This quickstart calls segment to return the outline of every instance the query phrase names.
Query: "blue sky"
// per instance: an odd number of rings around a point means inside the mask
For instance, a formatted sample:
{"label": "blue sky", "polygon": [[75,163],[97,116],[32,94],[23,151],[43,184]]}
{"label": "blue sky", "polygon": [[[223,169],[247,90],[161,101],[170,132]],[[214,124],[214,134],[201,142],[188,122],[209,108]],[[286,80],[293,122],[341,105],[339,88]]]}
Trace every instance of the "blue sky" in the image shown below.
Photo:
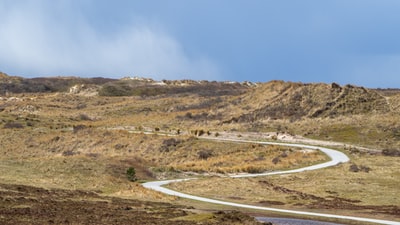
{"label": "blue sky", "polygon": [[158,80],[165,79],[225,80],[265,82],[271,80],[310,82],[333,82],[370,87],[390,88],[400,88],[400,1],[396,0],[220,0],[112,0],[1,0],[0,5],[0,71],[25,77],[71,75],[86,77],[100,76],[109,77],[139,76],[150,77]]}

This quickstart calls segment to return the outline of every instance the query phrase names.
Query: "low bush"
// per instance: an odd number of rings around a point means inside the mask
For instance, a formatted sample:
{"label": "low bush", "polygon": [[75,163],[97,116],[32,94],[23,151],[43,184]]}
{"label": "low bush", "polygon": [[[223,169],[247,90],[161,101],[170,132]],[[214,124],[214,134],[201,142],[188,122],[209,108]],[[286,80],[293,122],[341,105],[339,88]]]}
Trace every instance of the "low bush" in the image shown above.
{"label": "low bush", "polygon": [[73,127],[73,132],[76,133],[79,131],[83,130],[87,128],[87,126],[83,125],[76,125],[74,126]]}
{"label": "low bush", "polygon": [[386,156],[389,156],[400,157],[400,150],[392,149],[386,149],[382,151],[382,154]]}
{"label": "low bush", "polygon": [[369,167],[361,165],[359,166],[355,165],[357,164],[352,164],[351,166],[350,164],[349,171],[354,172],[364,172],[368,173],[371,169]]}
{"label": "low bush", "polygon": [[205,160],[213,156],[213,154],[212,150],[202,150],[198,152],[198,155],[199,159]]}
{"label": "low bush", "polygon": [[80,114],[78,118],[80,119],[78,120],[85,121],[91,121],[92,120],[88,115],[84,114]]}
{"label": "low bush", "polygon": [[276,157],[272,159],[272,162],[275,164],[279,163],[281,161],[280,158],[281,157]]}
{"label": "low bush", "polygon": [[9,129],[21,129],[25,127],[21,124],[17,122],[13,122],[13,121],[11,122],[7,122],[4,126],[4,128]]}
{"label": "low bush", "polygon": [[168,139],[167,139],[163,141],[162,145],[159,150],[161,152],[167,152],[175,150],[176,146],[184,141],[181,141],[183,140],[172,138]]}
{"label": "low bush", "polygon": [[136,173],[136,172],[135,168],[131,167],[129,167],[126,172],[126,175],[129,181],[133,182],[137,180]]}
{"label": "low bush", "polygon": [[80,154],[80,152],[76,152],[72,150],[66,150],[68,151],[64,151],[62,154],[62,156],[72,156]]}

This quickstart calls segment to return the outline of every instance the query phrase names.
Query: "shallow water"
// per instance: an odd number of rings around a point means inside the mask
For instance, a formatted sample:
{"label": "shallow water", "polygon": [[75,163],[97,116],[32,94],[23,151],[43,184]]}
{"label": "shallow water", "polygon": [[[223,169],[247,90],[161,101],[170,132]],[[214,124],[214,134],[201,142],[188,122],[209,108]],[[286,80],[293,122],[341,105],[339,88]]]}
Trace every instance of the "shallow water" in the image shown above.
{"label": "shallow water", "polygon": [[334,223],[317,221],[309,220],[296,219],[286,218],[281,218],[263,217],[256,217],[257,220],[264,222],[272,222],[273,224],[280,225],[344,225],[342,224]]}

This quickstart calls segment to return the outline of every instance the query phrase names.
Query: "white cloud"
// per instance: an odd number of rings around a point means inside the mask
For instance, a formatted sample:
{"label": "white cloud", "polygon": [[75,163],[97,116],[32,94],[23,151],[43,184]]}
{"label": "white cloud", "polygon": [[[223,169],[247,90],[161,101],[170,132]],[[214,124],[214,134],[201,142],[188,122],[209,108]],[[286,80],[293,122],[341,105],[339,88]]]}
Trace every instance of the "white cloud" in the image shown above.
{"label": "white cloud", "polygon": [[130,75],[150,76],[156,79],[180,79],[184,78],[217,80],[219,72],[217,65],[205,57],[192,58],[187,55],[178,41],[154,24],[136,24],[132,21],[121,29],[113,32],[104,29],[100,30],[90,25],[80,10],[66,1],[62,1],[56,6],[50,1],[51,8],[46,2],[30,1],[24,1],[22,5],[18,3],[12,4],[0,4],[0,13],[2,18],[0,22],[0,70],[15,75],[68,75],[91,76],[112,76],[119,77]]}

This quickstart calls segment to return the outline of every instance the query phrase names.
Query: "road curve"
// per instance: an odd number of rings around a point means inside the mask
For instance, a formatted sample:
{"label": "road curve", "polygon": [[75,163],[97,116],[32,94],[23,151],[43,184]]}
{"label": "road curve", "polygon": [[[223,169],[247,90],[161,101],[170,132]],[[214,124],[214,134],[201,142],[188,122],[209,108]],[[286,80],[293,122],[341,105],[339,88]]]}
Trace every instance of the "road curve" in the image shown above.
{"label": "road curve", "polygon": [[[262,210],[286,213],[330,218],[344,219],[364,222],[368,222],[381,224],[400,225],[400,222],[367,218],[329,214],[301,211],[289,210],[266,207],[257,206],[224,201],[207,198],[183,193],[163,187],[165,185],[170,183],[186,181],[197,178],[190,178],[186,179],[181,179],[158,181],[147,182],[143,184],[144,187],[150,189],[166,194],[189,199],[211,203],[250,209]],[[344,163],[349,161],[349,158],[343,153],[332,149],[302,144],[282,143],[271,142],[255,141],[232,139],[228,139],[209,137],[201,137],[202,139],[206,139],[218,141],[250,143],[269,145],[276,145],[305,148],[322,151],[332,159],[327,162],[306,167],[292,170],[268,172],[255,174],[249,174],[233,175],[229,177],[236,178],[252,177],[282,174],[297,173],[312,170],[316,170],[336,165],[340,163]]]}

